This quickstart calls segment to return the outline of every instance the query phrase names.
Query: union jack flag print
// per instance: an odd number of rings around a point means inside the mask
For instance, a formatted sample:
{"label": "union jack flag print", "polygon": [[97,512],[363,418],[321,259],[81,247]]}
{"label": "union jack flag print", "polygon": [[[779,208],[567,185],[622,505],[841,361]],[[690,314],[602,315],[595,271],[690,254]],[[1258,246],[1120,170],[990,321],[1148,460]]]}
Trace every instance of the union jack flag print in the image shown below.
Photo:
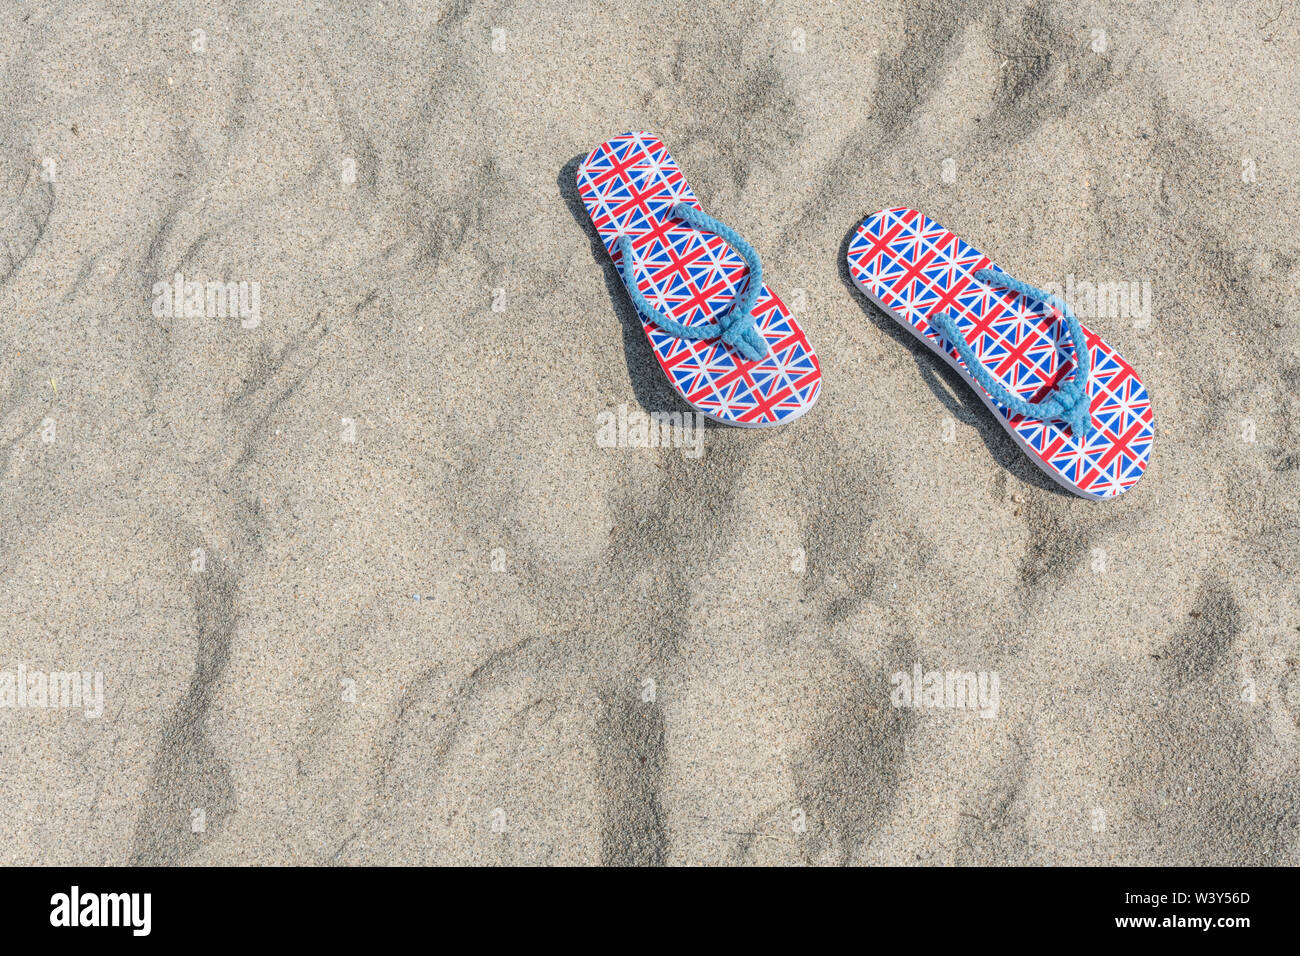
{"label": "union jack flag print", "polygon": [[[653,306],[683,326],[705,324],[723,319],[746,287],[749,270],[740,256],[719,236],[699,230],[671,216],[670,209],[681,201],[700,207],[692,190],[662,141],[646,132],[629,132],[597,146],[580,165],[576,176],[578,192],[622,278],[618,236],[627,235],[631,242],[638,289]],[[793,421],[814,405],[820,392],[821,374],[817,357],[787,306],[765,284],[753,308],[755,327],[767,342],[768,354],[760,361],[749,361],[721,339],[687,340],[659,329],[649,317],[640,317],[658,362],[679,394],[697,410],[717,422],[748,427],[766,427]]]}
{"label": "union jack flag print", "polygon": [[972,273],[987,268],[1003,271],[979,251],[931,219],[912,209],[898,208],[874,213],[857,228],[846,255],[854,282],[870,298],[962,374],[1031,458],[1061,485],[1081,496],[1102,500],[1122,494],[1140,480],[1148,464],[1154,437],[1153,413],[1147,391],[1129,363],[1087,326],[1082,328],[1092,364],[1087,390],[1095,433],[1083,444],[1064,422],[1022,418],[999,405],[968,373],[958,353],[926,320],[938,312],[949,312],[974,354],[1005,388],[1029,401],[1040,402],[1075,371],[1073,351],[1064,320],[1049,309],[1016,292],[979,282]]}

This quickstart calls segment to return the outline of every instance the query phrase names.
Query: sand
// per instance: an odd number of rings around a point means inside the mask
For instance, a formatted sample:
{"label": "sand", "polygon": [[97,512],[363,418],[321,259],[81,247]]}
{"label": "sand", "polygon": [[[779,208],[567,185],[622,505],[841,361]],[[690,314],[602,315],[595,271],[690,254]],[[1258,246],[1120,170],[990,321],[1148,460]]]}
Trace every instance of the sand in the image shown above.
{"label": "sand", "polygon": [[[1300,863],[1300,658],[1297,260],[1300,27],[1292,9],[1264,4],[581,4],[546,3],[19,4],[0,9],[0,449],[0,669],[102,675],[102,715],[71,706],[0,706],[0,862],[66,864]],[[1120,500],[1097,504],[1070,496],[1037,471],[963,382],[854,290],[842,262],[846,237],[866,213],[897,204],[921,209],[1035,283],[1135,283],[1149,291],[1149,313],[1082,316],[1138,368],[1153,399],[1158,434],[1148,476]],[[654,131],[669,145],[704,204],[759,248],[768,282],[798,313],[826,375],[819,405],[777,431],[707,428],[699,458],[676,448],[600,447],[601,413],[679,410],[576,196],[574,167],[595,144],[629,128]],[[897,675],[916,670],[997,675],[997,709],[897,705]],[[164,309],[174,276],[231,284],[237,308]]]}

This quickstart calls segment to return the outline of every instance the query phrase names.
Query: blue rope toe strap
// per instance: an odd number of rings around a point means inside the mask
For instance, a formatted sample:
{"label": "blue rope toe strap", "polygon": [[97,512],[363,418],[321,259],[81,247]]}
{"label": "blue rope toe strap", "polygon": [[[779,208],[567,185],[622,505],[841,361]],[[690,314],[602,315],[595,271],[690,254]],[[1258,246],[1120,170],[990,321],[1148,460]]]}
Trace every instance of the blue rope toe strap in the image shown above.
{"label": "blue rope toe strap", "polygon": [[1063,300],[1001,272],[991,269],[980,269],[973,274],[975,279],[1010,289],[1061,314],[1068,330],[1074,353],[1076,371],[1069,381],[1059,383],[1053,394],[1036,403],[1029,402],[1005,388],[976,356],[957,327],[955,318],[944,312],[927,317],[927,322],[936,328],[957,351],[974,378],[997,402],[1017,415],[1042,421],[1061,420],[1067,423],[1076,439],[1085,443],[1095,430],[1090,413],[1090,400],[1087,394],[1087,384],[1090,373],[1090,356],[1078,320]]}
{"label": "blue rope toe strap", "polygon": [[670,210],[671,215],[699,229],[711,231],[725,240],[741,257],[749,268],[748,286],[721,321],[688,326],[671,319],[652,305],[639,290],[636,279],[631,238],[625,234],[618,235],[617,245],[621,258],[621,273],[633,302],[644,317],[666,332],[686,339],[695,340],[718,337],[735,348],[746,360],[759,361],[768,354],[766,339],[754,327],[755,320],[752,310],[763,287],[761,261],[752,246],[729,227],[688,203],[677,203]]}

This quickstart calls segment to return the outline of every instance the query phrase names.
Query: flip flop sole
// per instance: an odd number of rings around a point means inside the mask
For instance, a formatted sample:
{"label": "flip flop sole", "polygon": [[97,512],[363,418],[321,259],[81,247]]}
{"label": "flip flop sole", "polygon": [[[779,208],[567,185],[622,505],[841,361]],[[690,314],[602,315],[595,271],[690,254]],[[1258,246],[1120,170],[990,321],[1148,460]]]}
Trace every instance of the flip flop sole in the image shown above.
{"label": "flip flop sole", "polygon": [[1004,387],[1029,401],[1039,402],[1074,371],[1073,354],[1065,327],[1046,307],[1013,291],[990,286],[973,278],[973,273],[984,268],[1004,271],[971,245],[916,210],[899,208],[874,213],[861,223],[850,242],[847,258],[854,284],[875,303],[963,376],[1007,431],[1038,466],[1059,484],[1079,496],[1100,500],[1116,497],[1134,486],[1146,471],[1154,439],[1154,420],[1148,393],[1131,365],[1097,334],[1082,326],[1092,366],[1087,390],[1095,432],[1086,443],[1080,442],[1065,423],[1025,418],[1000,407],[969,373],[959,355],[926,320],[940,310],[952,314],[971,349]]}
{"label": "flip flop sole", "polygon": [[[578,192],[611,258],[619,264],[618,235],[629,235],[637,262],[635,272],[638,288],[650,303],[680,324],[690,326],[717,321],[728,313],[749,270],[742,259],[720,236],[700,231],[670,216],[670,210],[678,201],[700,205],[680,169],[660,139],[644,132],[629,132],[597,146],[579,166],[576,176]],[[741,427],[768,427],[791,422],[807,412],[820,396],[821,374],[818,360],[803,331],[783,302],[765,284],[754,306],[755,327],[767,342],[769,353],[757,362],[749,361],[720,339],[687,340],[661,330],[652,322],[640,317],[656,358],[678,394],[695,409],[712,420]]]}

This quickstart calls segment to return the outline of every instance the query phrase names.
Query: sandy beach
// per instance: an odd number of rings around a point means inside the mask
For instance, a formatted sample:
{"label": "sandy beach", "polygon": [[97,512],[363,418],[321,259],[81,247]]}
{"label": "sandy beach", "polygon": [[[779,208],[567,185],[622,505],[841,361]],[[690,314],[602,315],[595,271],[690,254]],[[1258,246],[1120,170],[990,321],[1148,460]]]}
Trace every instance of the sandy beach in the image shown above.
{"label": "sandy beach", "polygon": [[[1299,19],[1287,4],[1185,3],[440,3],[126,4],[99,2],[0,7],[0,672],[0,862],[7,864],[1300,864],[1300,306]],[[1112,502],[1074,498],[1036,468],[962,379],[854,288],[843,261],[847,238],[867,214],[898,205],[925,211],[1028,281],[1066,288],[1085,322],[1124,352],[1150,391],[1157,433],[1147,476]],[[601,439],[605,423],[688,410],[666,380],[576,191],[576,166],[599,143],[627,130],[651,130],[670,147],[703,204],[760,250],[766,283],[795,309],[825,375],[820,401],[800,421],[765,431],[706,425],[664,448]],[[977,705],[900,699],[900,687],[950,672],[975,675]]]}

